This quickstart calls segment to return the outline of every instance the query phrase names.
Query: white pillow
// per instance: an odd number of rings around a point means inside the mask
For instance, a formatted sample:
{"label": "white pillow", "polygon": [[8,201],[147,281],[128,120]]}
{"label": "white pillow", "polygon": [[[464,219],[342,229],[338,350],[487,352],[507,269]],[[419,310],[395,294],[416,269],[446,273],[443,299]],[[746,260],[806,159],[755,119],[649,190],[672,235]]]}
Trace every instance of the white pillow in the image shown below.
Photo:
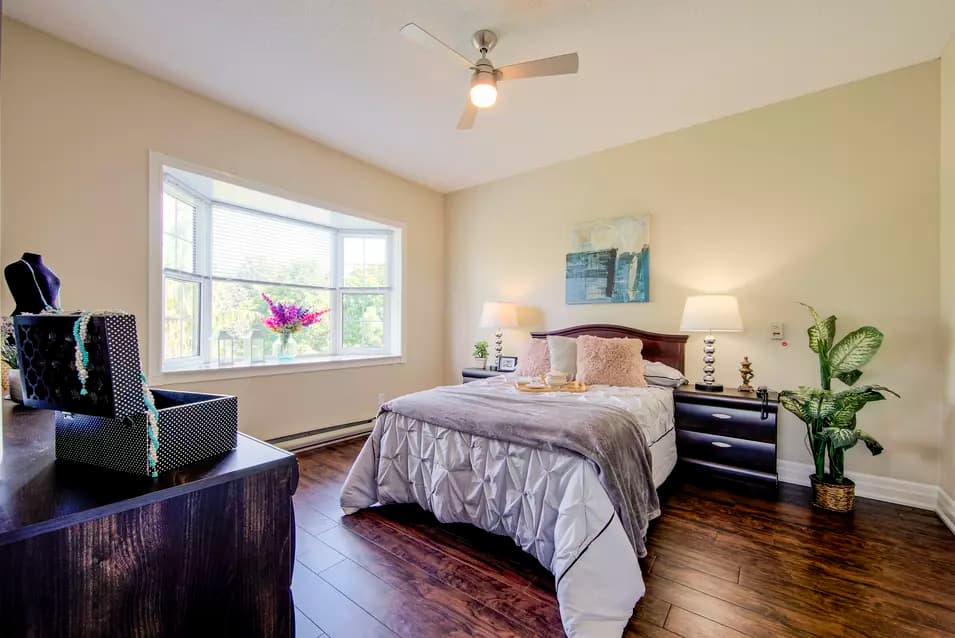
{"label": "white pillow", "polygon": [[662,363],[644,360],[644,376],[648,384],[658,386],[675,388],[683,385],[688,382],[685,376],[679,371]]}
{"label": "white pillow", "polygon": [[568,375],[568,380],[574,380],[576,377],[577,365],[577,343],[575,338],[559,336],[547,336],[547,340],[550,359],[550,370],[563,372]]}

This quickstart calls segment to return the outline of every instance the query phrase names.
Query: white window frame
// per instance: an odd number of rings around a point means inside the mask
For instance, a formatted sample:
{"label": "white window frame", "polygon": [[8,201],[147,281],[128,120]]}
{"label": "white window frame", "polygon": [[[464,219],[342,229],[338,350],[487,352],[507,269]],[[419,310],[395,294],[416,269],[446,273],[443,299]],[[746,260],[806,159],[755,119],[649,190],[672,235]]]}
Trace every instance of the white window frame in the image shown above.
{"label": "white window frame", "polygon": [[[344,241],[348,238],[378,238],[392,235],[391,231],[351,230],[340,230],[337,237],[335,273],[337,288],[335,305],[341,320],[335,323],[338,329],[337,340],[338,351],[343,354],[373,354],[391,351],[391,316],[392,294],[394,277],[393,240],[386,243],[386,287],[344,287]],[[382,294],[384,298],[383,322],[384,332],[383,346],[379,348],[347,348],[344,343],[344,296],[349,294],[354,295],[375,295]]]}
{"label": "white window frame", "polygon": [[[203,219],[208,217],[208,201],[171,178],[163,186],[162,194],[169,190],[171,196],[193,206],[195,210],[197,232],[194,233],[193,246],[196,272],[192,273],[170,269],[169,274],[162,263],[162,288],[161,293],[162,315],[162,333],[164,339],[165,331],[165,314],[166,298],[165,281],[167,276],[178,280],[199,284],[199,315],[195,324],[195,333],[193,337],[200,352],[196,355],[172,359],[177,365],[187,369],[195,369],[208,359],[207,347],[202,337],[205,330],[203,324],[207,317],[211,324],[210,305],[206,304],[204,299],[207,286],[203,286],[203,266],[199,244],[200,228],[203,223]],[[161,356],[165,364],[165,343],[162,343]],[[161,229],[161,241],[164,241],[164,234]],[[162,255],[162,245],[160,245],[160,255]]]}
{"label": "white window frame", "polygon": [[[404,337],[402,330],[402,298],[403,224],[260,185],[217,170],[205,168],[155,152],[149,152],[149,322],[148,357],[151,382],[158,384],[305,372],[316,370],[381,365],[404,364]],[[263,364],[242,364],[221,368],[214,367],[211,339],[212,313],[212,280],[211,265],[211,211],[213,203],[173,177],[165,174],[164,167],[173,167],[287,199],[388,225],[391,229],[351,230],[316,224],[332,232],[332,277],[329,288],[333,321],[330,336],[331,354],[300,357],[294,362],[267,361]],[[163,193],[167,185],[176,197],[196,205],[196,273],[171,272],[172,277],[198,281],[200,285],[199,356],[174,360],[174,366],[168,366],[164,358],[165,271],[162,258],[163,242],[162,221]],[[343,331],[342,296],[349,293],[385,294],[384,347],[361,349],[343,347]],[[376,237],[389,236],[385,288],[343,288],[343,243],[345,237]],[[275,213],[248,209],[225,202],[215,202],[219,205],[266,215]]]}

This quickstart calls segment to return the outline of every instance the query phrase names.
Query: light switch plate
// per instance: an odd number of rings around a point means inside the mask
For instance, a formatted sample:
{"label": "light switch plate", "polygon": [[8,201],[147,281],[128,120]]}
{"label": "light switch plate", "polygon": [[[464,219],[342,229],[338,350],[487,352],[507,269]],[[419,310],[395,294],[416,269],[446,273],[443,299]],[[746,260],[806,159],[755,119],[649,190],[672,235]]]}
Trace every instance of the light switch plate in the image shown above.
{"label": "light switch plate", "polygon": [[784,327],[782,322],[771,322],[770,327],[770,339],[780,341],[784,339]]}

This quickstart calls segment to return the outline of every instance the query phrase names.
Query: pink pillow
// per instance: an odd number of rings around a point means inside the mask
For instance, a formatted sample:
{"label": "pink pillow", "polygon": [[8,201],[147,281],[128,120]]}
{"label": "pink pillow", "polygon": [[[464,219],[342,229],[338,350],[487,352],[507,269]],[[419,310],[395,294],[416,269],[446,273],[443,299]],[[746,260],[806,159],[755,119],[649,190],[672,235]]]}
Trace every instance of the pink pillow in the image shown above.
{"label": "pink pillow", "polygon": [[638,339],[620,338],[602,338],[584,335],[577,338],[577,380],[586,384],[594,384],[635,387],[648,387],[644,376],[644,368],[642,356],[642,341]]}
{"label": "pink pillow", "polygon": [[518,359],[518,363],[517,374],[524,376],[538,376],[543,375],[550,371],[550,359],[548,345],[546,339],[532,339],[526,347],[522,354]]}

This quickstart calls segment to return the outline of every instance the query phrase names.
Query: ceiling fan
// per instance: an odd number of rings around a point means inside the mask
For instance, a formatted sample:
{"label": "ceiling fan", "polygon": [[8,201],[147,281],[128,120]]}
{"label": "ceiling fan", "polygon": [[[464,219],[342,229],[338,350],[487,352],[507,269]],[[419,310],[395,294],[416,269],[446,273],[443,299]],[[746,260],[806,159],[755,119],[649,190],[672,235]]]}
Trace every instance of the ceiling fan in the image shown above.
{"label": "ceiling fan", "polygon": [[486,29],[479,30],[473,35],[472,42],[480,54],[480,58],[473,63],[465,56],[419,26],[414,23],[409,23],[400,28],[400,33],[420,45],[449,54],[457,62],[471,68],[472,74],[469,98],[457,126],[458,130],[472,128],[478,109],[492,107],[497,101],[497,82],[501,80],[512,80],[534,77],[578,73],[578,56],[576,52],[509,65],[496,68],[486,56],[496,45],[498,38],[494,32]]}

